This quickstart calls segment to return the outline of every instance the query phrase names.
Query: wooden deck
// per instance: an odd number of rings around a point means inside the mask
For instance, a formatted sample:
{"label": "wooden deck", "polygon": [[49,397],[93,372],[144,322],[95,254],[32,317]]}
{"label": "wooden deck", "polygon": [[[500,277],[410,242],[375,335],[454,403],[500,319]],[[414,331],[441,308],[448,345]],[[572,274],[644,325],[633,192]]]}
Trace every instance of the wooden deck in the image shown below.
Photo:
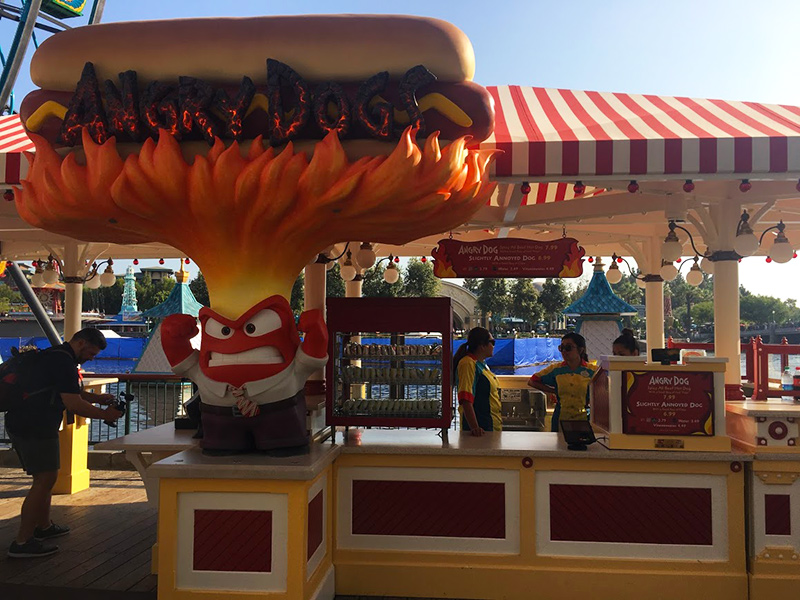
{"label": "wooden deck", "polygon": [[148,505],[144,487],[137,473],[124,471],[92,471],[90,489],[71,496],[54,496],[51,515],[55,522],[70,526],[72,533],[54,541],[62,548],[59,553],[47,558],[31,559],[9,559],[5,552],[17,532],[20,507],[31,481],[20,469],[0,469],[0,593],[3,600],[35,600],[41,598],[68,600],[74,598],[84,600],[155,600],[157,580],[150,572],[151,548],[156,538],[157,511]]}

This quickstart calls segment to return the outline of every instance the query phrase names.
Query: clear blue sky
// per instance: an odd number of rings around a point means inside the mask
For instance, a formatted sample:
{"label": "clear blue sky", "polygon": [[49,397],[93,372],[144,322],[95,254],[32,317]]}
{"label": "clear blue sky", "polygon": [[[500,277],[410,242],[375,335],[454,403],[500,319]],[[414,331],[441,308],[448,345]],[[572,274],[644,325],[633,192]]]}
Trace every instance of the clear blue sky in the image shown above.
{"label": "clear blue sky", "polygon": [[[800,54],[800,36],[795,32],[800,19],[800,0],[676,0],[660,3],[643,0],[582,0],[408,1],[396,4],[360,1],[278,3],[252,0],[233,1],[141,0],[135,2],[107,1],[103,22],[203,16],[247,16],[267,14],[362,13],[404,13],[438,17],[456,24],[469,36],[475,49],[477,65],[476,81],[485,85],[512,84],[619,92],[675,95],[800,105],[800,76],[797,65]],[[752,258],[742,262],[741,282],[753,292],[800,298],[800,290],[786,282],[800,281],[800,261],[765,267],[762,258]],[[24,65],[16,86],[17,102],[33,88]],[[4,52],[11,40],[10,23],[0,22]]]}

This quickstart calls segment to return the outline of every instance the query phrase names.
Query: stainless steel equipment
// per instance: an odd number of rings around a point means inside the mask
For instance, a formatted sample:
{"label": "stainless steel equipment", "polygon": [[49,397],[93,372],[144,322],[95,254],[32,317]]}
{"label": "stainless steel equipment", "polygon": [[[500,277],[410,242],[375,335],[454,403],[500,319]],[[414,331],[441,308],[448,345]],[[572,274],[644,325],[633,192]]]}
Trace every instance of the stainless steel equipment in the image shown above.
{"label": "stainless steel equipment", "polygon": [[528,388],[500,388],[500,396],[502,407],[501,412],[504,431],[544,431],[546,411],[546,396],[542,392]]}

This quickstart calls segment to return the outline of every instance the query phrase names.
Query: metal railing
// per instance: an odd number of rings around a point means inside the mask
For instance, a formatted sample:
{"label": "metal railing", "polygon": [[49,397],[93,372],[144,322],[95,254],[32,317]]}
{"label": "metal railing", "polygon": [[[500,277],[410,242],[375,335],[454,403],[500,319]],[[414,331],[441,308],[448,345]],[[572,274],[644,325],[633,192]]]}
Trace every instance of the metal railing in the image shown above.
{"label": "metal railing", "polygon": [[[91,445],[127,434],[174,421],[176,417],[182,414],[182,404],[193,395],[193,385],[190,380],[173,375],[159,374],[103,373],[104,377],[118,378],[118,383],[106,385],[106,391],[117,396],[123,392],[134,396],[124,417],[118,422],[116,428],[111,427],[96,419],[91,421],[89,432],[89,445]],[[8,445],[10,441],[5,429],[4,414],[0,412],[0,444]]]}

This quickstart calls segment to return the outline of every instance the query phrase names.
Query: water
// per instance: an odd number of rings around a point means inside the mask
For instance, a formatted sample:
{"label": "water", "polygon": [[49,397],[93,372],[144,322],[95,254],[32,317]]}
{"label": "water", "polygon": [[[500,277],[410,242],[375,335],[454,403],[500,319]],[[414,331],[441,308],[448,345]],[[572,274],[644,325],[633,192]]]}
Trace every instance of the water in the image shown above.
{"label": "water", "polygon": [[[521,367],[501,366],[494,366],[491,368],[492,372],[498,375],[531,375],[541,370],[550,364],[531,365]],[[778,355],[770,355],[769,368],[769,378],[779,380],[782,374],[780,356]],[[800,355],[790,355],[788,364],[793,374],[796,367],[800,366]],[[740,358],[740,371],[743,376],[746,372],[746,358],[744,352]],[[708,355],[713,357],[713,354]]]}

